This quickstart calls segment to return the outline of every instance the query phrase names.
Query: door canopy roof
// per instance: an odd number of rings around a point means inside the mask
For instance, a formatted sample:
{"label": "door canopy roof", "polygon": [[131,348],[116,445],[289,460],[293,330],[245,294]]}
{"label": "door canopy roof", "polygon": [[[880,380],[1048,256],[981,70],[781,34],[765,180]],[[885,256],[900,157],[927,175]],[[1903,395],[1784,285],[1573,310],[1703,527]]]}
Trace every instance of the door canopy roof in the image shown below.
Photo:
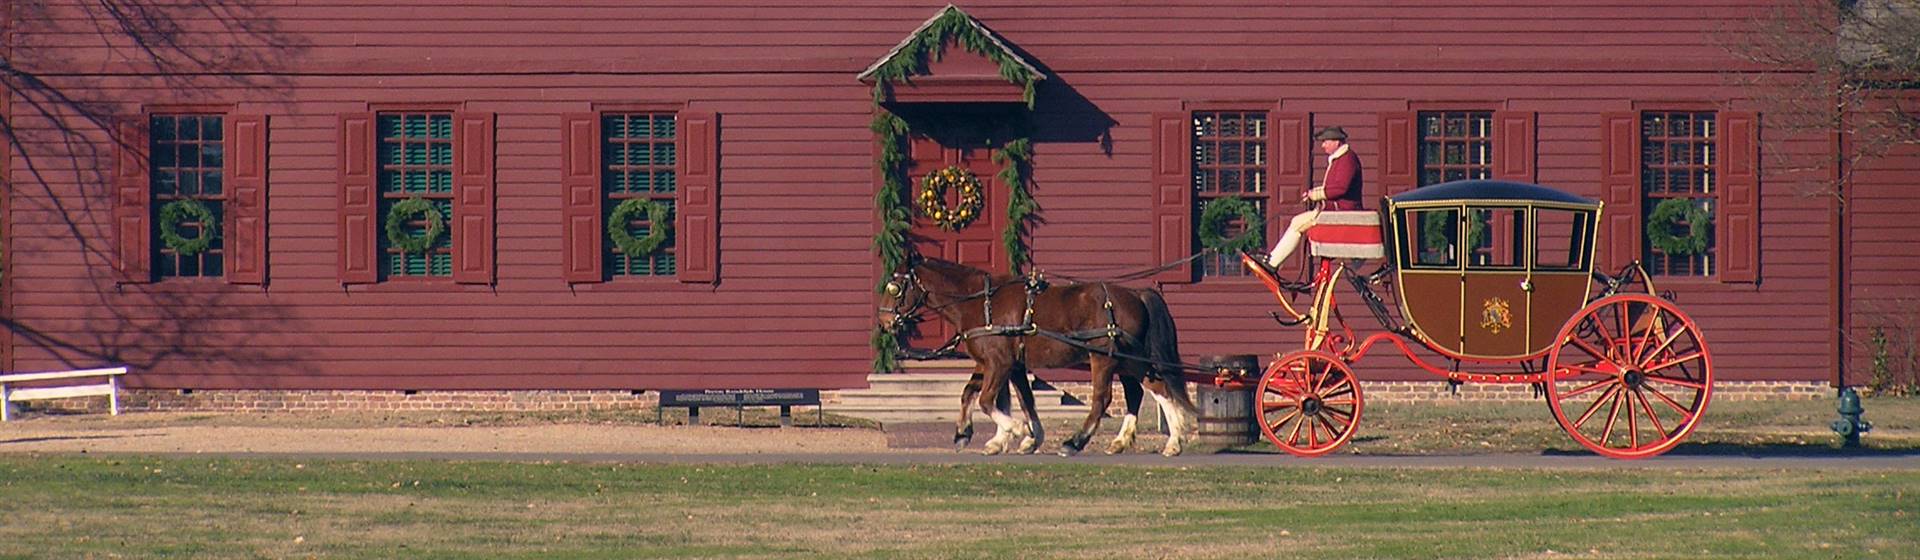
{"label": "door canopy roof", "polygon": [[[1041,72],[980,22],[957,7],[949,4],[921,25],[858,76],[860,80],[874,85],[875,103],[1021,102],[1033,106],[1035,83],[1046,78]],[[968,55],[948,57],[945,51],[956,45],[963,48]]]}

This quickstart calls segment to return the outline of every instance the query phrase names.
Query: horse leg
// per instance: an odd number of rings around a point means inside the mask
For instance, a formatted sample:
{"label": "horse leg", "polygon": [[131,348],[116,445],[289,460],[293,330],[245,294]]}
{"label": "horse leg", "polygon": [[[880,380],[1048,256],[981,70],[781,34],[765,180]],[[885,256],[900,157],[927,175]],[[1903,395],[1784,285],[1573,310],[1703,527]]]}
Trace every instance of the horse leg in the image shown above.
{"label": "horse leg", "polygon": [[996,433],[986,444],[984,453],[988,455],[996,455],[1005,451],[1017,428],[1016,424],[1009,411],[1011,403],[1008,388],[1011,382],[1008,378],[1006,366],[989,367],[981,385],[981,391],[977,399],[979,407],[990,416],[996,425]]}
{"label": "horse leg", "polygon": [[1018,391],[1022,407],[1026,417],[1022,426],[1024,429],[1020,431],[1022,438],[1016,452],[1023,454],[1033,454],[1044,440],[1044,429],[1038,413],[1029,373],[1024,365],[1019,365],[1011,374],[1012,387]]}
{"label": "horse leg", "polygon": [[1157,400],[1163,418],[1167,419],[1169,431],[1169,438],[1161,453],[1165,456],[1176,456],[1182,453],[1186,440],[1192,435],[1197,434],[1197,412],[1186,395],[1174,395],[1173,390],[1184,391],[1184,387],[1174,387],[1160,379],[1147,378],[1143,383],[1145,387]]}
{"label": "horse leg", "polygon": [[973,399],[980,393],[984,377],[980,368],[976,367],[963,389],[963,393],[960,399],[960,407],[954,439],[955,448],[964,449],[969,444],[974,434],[972,413]]}
{"label": "horse leg", "polygon": [[1123,375],[1119,378],[1123,388],[1126,408],[1126,412],[1119,432],[1110,443],[1106,450],[1106,454],[1117,454],[1125,451],[1133,445],[1137,432],[1137,424],[1139,408],[1144,398],[1144,392],[1139,379],[1131,376]]}
{"label": "horse leg", "polygon": [[1111,403],[1114,360],[1097,354],[1089,358],[1089,366],[1092,373],[1092,391],[1088,414],[1081,427],[1063,442],[1060,452],[1060,456],[1072,456],[1084,450],[1088,442],[1097,431]]}

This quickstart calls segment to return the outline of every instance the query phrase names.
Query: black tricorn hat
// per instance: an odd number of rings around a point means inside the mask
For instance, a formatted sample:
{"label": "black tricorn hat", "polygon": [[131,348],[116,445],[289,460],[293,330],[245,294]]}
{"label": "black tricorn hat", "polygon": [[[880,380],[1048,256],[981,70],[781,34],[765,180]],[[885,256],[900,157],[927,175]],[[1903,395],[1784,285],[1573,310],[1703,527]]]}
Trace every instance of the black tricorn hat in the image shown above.
{"label": "black tricorn hat", "polygon": [[1314,140],[1318,141],[1333,140],[1346,141],[1348,137],[1342,128],[1338,126],[1331,126],[1321,130],[1314,135]]}

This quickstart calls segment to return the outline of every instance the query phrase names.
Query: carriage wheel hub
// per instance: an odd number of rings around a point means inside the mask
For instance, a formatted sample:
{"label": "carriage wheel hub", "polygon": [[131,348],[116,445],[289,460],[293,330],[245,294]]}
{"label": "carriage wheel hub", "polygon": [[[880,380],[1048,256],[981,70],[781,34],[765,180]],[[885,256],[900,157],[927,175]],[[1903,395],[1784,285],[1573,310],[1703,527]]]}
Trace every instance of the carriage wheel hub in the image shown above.
{"label": "carriage wheel hub", "polygon": [[1639,388],[1645,383],[1646,377],[1644,373],[1636,369],[1629,369],[1622,376],[1622,382],[1627,386],[1631,388]]}
{"label": "carriage wheel hub", "polygon": [[1323,408],[1323,403],[1318,397],[1310,397],[1302,401],[1301,408],[1303,414],[1311,416],[1315,416],[1320,414]]}

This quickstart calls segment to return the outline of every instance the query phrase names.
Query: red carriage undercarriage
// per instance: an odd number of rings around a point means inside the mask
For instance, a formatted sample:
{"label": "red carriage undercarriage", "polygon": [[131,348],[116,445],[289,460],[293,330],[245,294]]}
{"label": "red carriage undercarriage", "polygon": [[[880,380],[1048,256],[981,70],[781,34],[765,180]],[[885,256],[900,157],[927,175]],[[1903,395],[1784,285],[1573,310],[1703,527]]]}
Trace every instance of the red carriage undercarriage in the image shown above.
{"label": "red carriage undercarriage", "polygon": [[[1636,263],[1614,277],[1592,272],[1599,203],[1540,186],[1493,181],[1464,181],[1429,187],[1387,199],[1382,212],[1328,212],[1308,235],[1316,263],[1310,283],[1286,284],[1254,256],[1242,255],[1243,263],[1272,290],[1284,312],[1274,314],[1282,324],[1306,327],[1305,348],[1279,356],[1258,380],[1215,377],[1218,384],[1253,384],[1256,405],[1254,417],[1266,439],[1296,456],[1324,456],[1352,440],[1365,408],[1362,389],[1350,366],[1383,342],[1394,347],[1421,369],[1457,382],[1532,384],[1544,396],[1557,422],[1575,441],[1601,455],[1625,459],[1651,457],[1673,449],[1696,427],[1710,399],[1713,379],[1710,353],[1696,323],[1669,300],[1655,295],[1650,279]],[[1351,285],[1385,330],[1359,339],[1342,317],[1334,295],[1342,280]],[[1388,262],[1376,273],[1361,275],[1352,265],[1381,257]],[[1381,293],[1397,294],[1399,318],[1392,317]],[[1421,346],[1447,362],[1443,368],[1413,349]],[[1296,309],[1294,299],[1301,295],[1312,297],[1306,309]]]}

